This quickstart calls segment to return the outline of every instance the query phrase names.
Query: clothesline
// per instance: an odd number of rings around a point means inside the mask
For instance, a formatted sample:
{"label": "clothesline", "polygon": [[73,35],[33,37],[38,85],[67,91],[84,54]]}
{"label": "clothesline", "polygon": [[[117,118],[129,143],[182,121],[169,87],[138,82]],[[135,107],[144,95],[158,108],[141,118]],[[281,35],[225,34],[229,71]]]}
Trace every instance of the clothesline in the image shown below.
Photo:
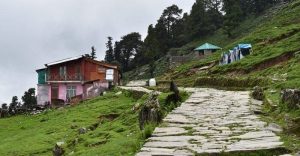
{"label": "clothesline", "polygon": [[223,52],[221,55],[220,61],[220,65],[224,65],[229,64],[233,62],[238,61],[242,59],[246,56],[250,54],[252,51],[252,45],[250,44],[238,44],[238,46],[233,48],[233,50],[229,50],[229,52],[225,53]]}

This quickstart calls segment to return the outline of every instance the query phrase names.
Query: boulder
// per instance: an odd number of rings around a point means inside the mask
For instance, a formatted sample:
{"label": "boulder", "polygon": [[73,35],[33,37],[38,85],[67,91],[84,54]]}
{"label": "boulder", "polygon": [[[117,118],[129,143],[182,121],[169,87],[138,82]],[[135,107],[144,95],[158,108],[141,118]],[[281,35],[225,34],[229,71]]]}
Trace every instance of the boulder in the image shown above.
{"label": "boulder", "polygon": [[139,113],[139,121],[140,129],[143,130],[146,123],[153,123],[158,124],[162,119],[162,114],[160,109],[160,105],[158,99],[158,94],[159,93],[154,91],[150,93],[149,97],[145,103],[141,106],[141,109]]}
{"label": "boulder", "polygon": [[281,128],[282,127],[274,123],[270,123],[268,126],[267,128],[266,126],[266,129],[273,132],[278,133],[282,132],[284,130]]}
{"label": "boulder", "polygon": [[79,134],[85,134],[87,131],[88,130],[84,127],[83,127],[78,130]]}
{"label": "boulder", "polygon": [[262,87],[257,86],[253,88],[252,97],[257,100],[263,100],[264,98],[264,91]]}
{"label": "boulder", "polygon": [[62,145],[65,143],[63,142],[58,142],[58,144],[57,142],[55,146],[52,150],[53,156],[62,156],[65,152],[63,148],[62,149]]}
{"label": "boulder", "polygon": [[121,95],[122,93],[122,91],[118,91],[120,92],[115,93],[115,95]]}
{"label": "boulder", "polygon": [[131,81],[126,84],[126,86],[131,87],[140,87],[147,86],[147,84],[146,80],[134,80],[136,81]]}
{"label": "boulder", "polygon": [[175,104],[178,104],[176,103],[182,101],[182,98],[180,97],[180,93],[178,88],[176,84],[175,85],[174,81],[171,81],[170,86],[170,91],[174,93],[170,95],[168,95],[168,97],[166,99],[166,103],[169,104],[172,102]]}
{"label": "boulder", "polygon": [[300,107],[300,90],[298,89],[285,89],[281,91],[281,102],[287,105],[287,108],[291,110],[292,109],[299,109]]}

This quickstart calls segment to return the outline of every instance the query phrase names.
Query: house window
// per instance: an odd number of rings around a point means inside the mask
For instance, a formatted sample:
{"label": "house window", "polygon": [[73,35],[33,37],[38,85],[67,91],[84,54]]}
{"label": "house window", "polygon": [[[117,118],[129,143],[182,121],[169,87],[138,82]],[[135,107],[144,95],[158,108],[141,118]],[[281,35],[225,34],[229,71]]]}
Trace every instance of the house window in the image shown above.
{"label": "house window", "polygon": [[76,73],[75,74],[76,80],[81,80],[81,73],[80,66],[76,66]]}
{"label": "house window", "polygon": [[66,66],[61,66],[59,69],[59,73],[61,78],[66,77],[67,73],[67,71]]}
{"label": "house window", "polygon": [[67,86],[67,96],[66,94],[67,98],[68,99],[69,99],[76,96],[76,86]]}

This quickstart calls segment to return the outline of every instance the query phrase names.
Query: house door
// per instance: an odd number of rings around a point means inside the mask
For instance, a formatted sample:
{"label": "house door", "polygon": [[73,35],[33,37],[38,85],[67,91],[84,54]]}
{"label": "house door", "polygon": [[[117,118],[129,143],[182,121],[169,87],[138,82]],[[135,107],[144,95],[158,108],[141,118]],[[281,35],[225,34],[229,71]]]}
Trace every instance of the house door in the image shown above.
{"label": "house door", "polygon": [[51,86],[51,99],[59,99],[59,95],[58,97],[59,93],[59,89],[58,86]]}

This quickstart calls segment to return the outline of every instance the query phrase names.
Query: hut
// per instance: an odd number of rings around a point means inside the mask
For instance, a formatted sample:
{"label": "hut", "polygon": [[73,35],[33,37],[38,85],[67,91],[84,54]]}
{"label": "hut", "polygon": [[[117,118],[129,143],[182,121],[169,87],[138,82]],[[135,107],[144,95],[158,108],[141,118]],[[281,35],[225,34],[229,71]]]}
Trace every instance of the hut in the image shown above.
{"label": "hut", "polygon": [[212,54],[214,52],[220,49],[221,49],[221,48],[215,45],[208,43],[206,43],[202,45],[195,49],[194,49],[196,56],[196,57],[201,58],[203,58],[207,56]]}

